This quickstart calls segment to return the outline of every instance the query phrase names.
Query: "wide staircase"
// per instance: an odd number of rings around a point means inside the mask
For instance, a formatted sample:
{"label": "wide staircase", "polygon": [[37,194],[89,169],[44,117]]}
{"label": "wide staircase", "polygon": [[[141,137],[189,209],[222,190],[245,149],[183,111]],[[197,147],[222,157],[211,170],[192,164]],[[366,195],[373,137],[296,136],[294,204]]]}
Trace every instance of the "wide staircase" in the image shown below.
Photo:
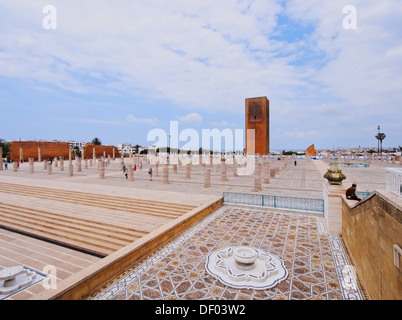
{"label": "wide staircase", "polygon": [[[106,256],[149,233],[149,229],[140,228],[142,218],[148,224],[151,218],[156,222],[160,220],[167,221],[175,219],[195,208],[195,206],[185,205],[163,202],[134,199],[125,197],[105,195],[40,187],[0,183],[0,191],[3,193],[16,194],[20,197],[25,196],[27,200],[22,206],[18,204],[7,201],[0,202],[0,227],[64,245],[101,256]],[[62,202],[77,205],[84,209],[76,214],[66,213],[61,210],[46,210],[30,204],[31,198],[36,198]],[[104,218],[85,213],[85,207],[98,208],[110,212],[117,218],[123,215],[134,221],[126,224],[114,222],[109,216]],[[135,223],[138,219],[138,227],[135,227]]]}

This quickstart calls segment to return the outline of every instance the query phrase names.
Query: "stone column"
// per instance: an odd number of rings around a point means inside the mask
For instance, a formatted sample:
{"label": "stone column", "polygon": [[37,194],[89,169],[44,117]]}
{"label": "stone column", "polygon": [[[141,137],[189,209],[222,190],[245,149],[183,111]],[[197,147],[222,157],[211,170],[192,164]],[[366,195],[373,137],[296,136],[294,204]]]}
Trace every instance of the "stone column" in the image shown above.
{"label": "stone column", "polygon": [[233,170],[233,174],[236,178],[238,175],[237,168],[237,164],[236,157],[234,157],[233,168],[234,172]]}
{"label": "stone column", "polygon": [[130,163],[128,166],[128,180],[130,181],[134,181],[134,172],[133,167]]}
{"label": "stone column", "polygon": [[257,163],[255,167],[254,176],[254,191],[258,192],[262,190],[261,181],[261,164],[259,163]]}
{"label": "stone column", "polygon": [[44,160],[43,165],[44,163],[43,167],[44,165],[44,170],[47,170],[48,162],[47,160]]}
{"label": "stone column", "polygon": [[54,158],[54,163],[56,169],[58,166],[58,161],[57,157]]}
{"label": "stone column", "polygon": [[60,164],[59,169],[60,171],[64,171],[64,159],[60,159]]}
{"label": "stone column", "polygon": [[113,160],[115,160],[115,148],[113,146]]}
{"label": "stone column", "polygon": [[121,160],[121,164],[120,162],[121,166],[120,165],[121,169],[122,170],[123,170],[124,164],[124,159],[122,155]]}
{"label": "stone column", "polygon": [[174,164],[173,167],[173,173],[176,174],[177,174],[177,164]]}
{"label": "stone column", "polygon": [[52,162],[50,161],[48,161],[47,168],[47,173],[48,175],[52,175]]}
{"label": "stone column", "polygon": [[71,177],[74,175],[73,170],[74,172],[72,162],[69,161],[68,168],[68,176]]}
{"label": "stone column", "polygon": [[69,149],[69,162],[73,161],[72,160],[72,151],[70,147]]}
{"label": "stone column", "polygon": [[226,161],[225,159],[221,159],[221,181],[227,181],[226,172]]}
{"label": "stone column", "polygon": [[41,156],[41,148],[42,147],[38,146],[38,162],[41,162],[42,161]]}
{"label": "stone column", "polygon": [[323,183],[324,214],[325,222],[326,222],[329,233],[334,234],[342,234],[342,196],[345,192],[342,187],[342,185],[332,185],[327,181]]}
{"label": "stone column", "polygon": [[275,178],[275,176],[276,170],[274,169],[270,169],[270,176],[271,178]]}
{"label": "stone column", "polygon": [[82,167],[81,158],[77,158],[77,172],[82,172]]}
{"label": "stone column", "polygon": [[210,183],[210,171],[211,173],[210,169],[206,169],[204,172],[204,186],[205,188],[209,188],[211,186]]}
{"label": "stone column", "polygon": [[95,147],[93,147],[93,157],[92,157],[94,161],[95,164],[96,162],[96,154]]}
{"label": "stone column", "polygon": [[24,148],[20,147],[20,153],[19,162],[23,161],[23,149]]}
{"label": "stone column", "polygon": [[270,178],[270,172],[269,163],[266,161],[265,160],[263,167],[263,183],[268,184],[269,184]]}
{"label": "stone column", "polygon": [[93,164],[93,160],[91,157],[89,160],[89,164],[92,168]]}
{"label": "stone column", "polygon": [[159,162],[156,162],[153,168],[153,175],[156,177],[160,176],[159,175],[158,169],[159,165]]}
{"label": "stone column", "polygon": [[163,182],[164,184],[168,184],[169,182],[169,171],[168,164],[164,164],[163,167]]}
{"label": "stone column", "polygon": [[0,147],[0,171],[3,171],[3,162],[2,151],[2,147]]}
{"label": "stone column", "polygon": [[32,174],[34,173],[34,158],[29,158],[29,173]]}
{"label": "stone column", "polygon": [[102,158],[99,162],[99,178],[101,179],[105,179],[105,162]]}
{"label": "stone column", "polygon": [[88,160],[86,159],[84,159],[84,169],[88,169]]}
{"label": "stone column", "polygon": [[191,168],[190,164],[187,164],[186,166],[185,177],[186,179],[190,179],[191,176],[190,173]]}
{"label": "stone column", "polygon": [[13,172],[17,172],[18,170],[17,166],[17,162],[13,162]]}

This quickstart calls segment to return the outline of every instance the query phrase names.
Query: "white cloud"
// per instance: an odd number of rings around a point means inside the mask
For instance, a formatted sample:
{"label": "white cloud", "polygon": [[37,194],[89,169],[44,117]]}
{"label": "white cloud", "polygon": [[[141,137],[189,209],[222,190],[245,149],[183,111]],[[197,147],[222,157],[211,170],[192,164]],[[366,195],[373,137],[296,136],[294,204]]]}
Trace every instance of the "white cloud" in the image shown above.
{"label": "white cloud", "polygon": [[192,125],[200,125],[202,122],[203,118],[200,114],[196,113],[191,113],[184,116],[180,117],[179,118],[179,122]]}
{"label": "white cloud", "polygon": [[128,123],[136,123],[145,124],[149,125],[154,126],[158,125],[158,120],[155,118],[138,118],[133,115],[134,114],[130,114],[126,117],[125,121]]}
{"label": "white cloud", "polygon": [[[4,2],[0,5],[3,18],[0,22],[0,77],[13,77],[26,80],[38,88],[58,87],[76,94],[120,95],[130,97],[141,95],[148,99],[163,100],[186,109],[189,114],[181,118],[181,122],[201,124],[203,112],[225,111],[242,114],[244,110],[244,98],[266,95],[271,101],[271,123],[274,128],[284,124],[301,128],[292,133],[302,139],[303,135],[295,132],[308,132],[316,127],[329,136],[345,139],[360,126],[369,127],[375,122],[390,127],[400,113],[402,79],[401,26],[402,4],[400,0],[365,1],[357,0],[353,2],[357,10],[357,30],[343,30],[343,7],[350,4],[350,0],[330,0],[323,3],[317,0],[273,0],[219,1],[174,0],[167,2],[155,0],[137,2],[99,0],[95,2],[72,0],[55,4],[58,15],[58,30],[43,30],[42,25],[44,1],[19,0]],[[299,39],[278,38],[278,15],[286,16],[289,24],[310,25],[312,29]],[[123,123],[139,123],[155,125],[159,122],[154,118],[138,118],[131,113]],[[345,123],[349,124],[340,133],[338,128]],[[305,140],[313,137],[304,135]]]}

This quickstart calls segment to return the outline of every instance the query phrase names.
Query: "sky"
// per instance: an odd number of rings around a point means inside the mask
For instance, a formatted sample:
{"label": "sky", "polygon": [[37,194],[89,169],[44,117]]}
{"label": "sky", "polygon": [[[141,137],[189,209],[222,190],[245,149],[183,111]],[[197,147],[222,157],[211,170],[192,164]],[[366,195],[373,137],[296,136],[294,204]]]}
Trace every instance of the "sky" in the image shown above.
{"label": "sky", "polygon": [[245,129],[245,98],[265,96],[270,100],[270,146],[272,150],[304,150],[313,143],[317,149],[345,147],[377,147],[377,126],[387,135],[382,148],[402,146],[401,114],[402,110],[402,2],[398,0],[367,1],[363,0],[227,0],[223,1],[199,0],[142,1],[114,0],[45,0],[0,0],[0,138],[7,140],[49,140],[90,142],[95,136],[108,146],[126,142],[146,146],[158,143],[154,131],[169,133],[172,123],[177,124],[179,147],[191,140],[187,132],[199,132],[198,143],[202,145],[202,130],[234,131]]}

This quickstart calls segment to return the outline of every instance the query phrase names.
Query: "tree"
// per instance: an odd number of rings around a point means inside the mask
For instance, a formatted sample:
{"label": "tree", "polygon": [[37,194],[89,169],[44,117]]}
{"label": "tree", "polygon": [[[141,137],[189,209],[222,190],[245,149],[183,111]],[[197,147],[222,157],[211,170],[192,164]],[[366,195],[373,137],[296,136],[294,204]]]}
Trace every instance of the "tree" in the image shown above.
{"label": "tree", "polygon": [[81,157],[81,152],[78,146],[77,146],[72,149],[74,150],[72,150],[74,155],[78,157]]}
{"label": "tree", "polygon": [[378,153],[382,153],[382,141],[386,138],[386,134],[384,133],[379,132],[375,137],[378,141],[379,143],[379,148]]}
{"label": "tree", "polygon": [[102,144],[100,139],[99,138],[95,138],[92,140],[92,144],[97,145],[101,145]]}
{"label": "tree", "polygon": [[3,150],[2,154],[0,154],[1,157],[4,158],[8,156],[6,155],[10,152],[9,147],[10,145],[6,140],[0,139],[0,146]]}

